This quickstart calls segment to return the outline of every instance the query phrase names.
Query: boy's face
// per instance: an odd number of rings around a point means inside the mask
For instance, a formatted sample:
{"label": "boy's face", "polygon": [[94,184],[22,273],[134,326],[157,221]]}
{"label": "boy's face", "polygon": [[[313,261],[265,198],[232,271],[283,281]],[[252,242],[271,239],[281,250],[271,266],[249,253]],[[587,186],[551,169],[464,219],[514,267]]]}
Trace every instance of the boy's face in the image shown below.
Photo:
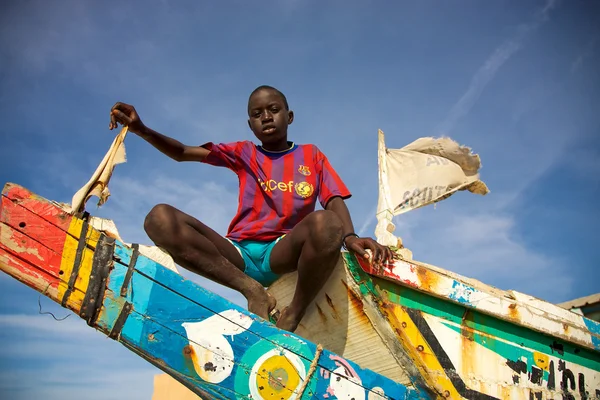
{"label": "boy's face", "polygon": [[293,122],[293,112],[286,110],[284,102],[282,98],[276,91],[265,89],[254,93],[249,100],[248,109],[249,118],[248,123],[250,128],[258,139],[263,143],[275,143],[281,141],[287,141],[287,126]]}

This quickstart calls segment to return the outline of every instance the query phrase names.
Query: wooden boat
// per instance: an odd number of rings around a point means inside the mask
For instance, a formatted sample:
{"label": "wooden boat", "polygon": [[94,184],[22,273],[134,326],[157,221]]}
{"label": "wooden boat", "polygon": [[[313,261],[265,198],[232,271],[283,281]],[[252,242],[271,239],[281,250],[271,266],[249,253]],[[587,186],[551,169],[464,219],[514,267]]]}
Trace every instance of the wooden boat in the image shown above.
{"label": "wooden boat", "polygon": [[207,399],[280,399],[320,398],[409,399],[429,398],[425,388],[404,384],[367,369],[299,336],[278,329],[270,323],[197,285],[140,253],[138,245],[129,246],[92,226],[90,216],[85,213],[79,217],[69,214],[58,204],[44,199],[17,185],[7,184],[2,193],[0,213],[0,269],[76,313],[92,327],[100,331],[172,376],[200,396]]}
{"label": "wooden boat", "polygon": [[[600,399],[600,324],[552,304],[514,291],[504,291],[421,262],[402,259],[378,268],[344,251],[337,267],[294,335],[277,329],[272,324],[189,281],[167,267],[142,254],[138,245],[129,246],[94,224],[89,214],[70,215],[61,205],[45,199],[15,184],[5,185],[0,208],[0,269],[81,316],[88,324],[160,368],[201,397],[209,399],[434,399]],[[290,301],[295,285],[296,274],[287,274],[269,288],[282,307]]]}

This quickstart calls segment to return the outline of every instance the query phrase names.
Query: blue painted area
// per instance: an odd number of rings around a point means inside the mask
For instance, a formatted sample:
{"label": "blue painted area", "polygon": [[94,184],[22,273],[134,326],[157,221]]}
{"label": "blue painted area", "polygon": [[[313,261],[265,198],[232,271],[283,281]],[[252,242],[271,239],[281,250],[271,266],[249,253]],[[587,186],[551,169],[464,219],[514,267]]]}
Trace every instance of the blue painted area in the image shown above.
{"label": "blue painted area", "polygon": [[600,323],[597,322],[593,320],[583,317],[583,320],[591,335],[592,344],[596,350],[600,350]]}
{"label": "blue painted area", "polygon": [[[148,301],[153,284],[151,280],[145,279],[139,279],[139,274],[133,274],[125,298],[120,298],[120,291],[127,271],[127,267],[131,258],[132,250],[121,243],[117,242],[115,248],[115,267],[111,273],[108,281],[107,294],[104,300],[104,308],[98,324],[110,331],[119,315],[125,301],[132,303],[137,313],[146,314]],[[156,264],[145,257],[139,257],[135,268],[143,268],[145,275],[152,277],[156,269]],[[134,327],[129,327],[129,336],[139,338],[142,334],[142,326],[140,325],[137,332],[130,330]]]}
{"label": "blue painted area", "polygon": [[[286,357],[293,359],[307,371],[316,353],[316,345],[300,337],[281,330],[225,299],[210,292],[170,270],[140,255],[138,259],[127,298],[133,305],[133,311],[121,331],[121,341],[132,350],[178,379],[204,391],[214,398],[248,398],[251,386],[257,387],[257,372],[261,376],[282,371],[264,371],[257,363],[261,358],[263,363],[271,357],[283,354],[287,350]],[[317,369],[311,377],[303,398],[321,397],[329,392],[329,399],[344,398],[342,390],[359,390],[367,398],[369,389],[382,390],[387,397],[398,399],[428,399],[427,395],[391,380],[381,375],[365,369],[328,351],[324,350],[320,356]],[[119,311],[125,299],[118,297],[131,254],[130,250],[119,244],[114,253],[119,259],[110,275],[109,292],[104,300],[106,309],[112,308]],[[98,325],[112,326],[119,312],[107,312],[102,315]],[[200,377],[200,372],[206,378],[206,370],[213,374],[222,373],[218,382],[210,383]],[[213,353],[226,355],[229,347],[233,359],[215,357]],[[226,319],[216,314],[223,312],[240,317]],[[341,397],[332,395],[332,388],[340,384],[345,387],[336,389]],[[188,338],[192,331],[196,333],[192,341]],[[229,321],[240,321],[238,326]]]}
{"label": "blue painted area", "polygon": [[475,288],[455,280],[454,281],[452,287],[452,292],[448,296],[449,298],[462,304],[475,308],[475,305],[470,302],[470,296],[477,291]]}

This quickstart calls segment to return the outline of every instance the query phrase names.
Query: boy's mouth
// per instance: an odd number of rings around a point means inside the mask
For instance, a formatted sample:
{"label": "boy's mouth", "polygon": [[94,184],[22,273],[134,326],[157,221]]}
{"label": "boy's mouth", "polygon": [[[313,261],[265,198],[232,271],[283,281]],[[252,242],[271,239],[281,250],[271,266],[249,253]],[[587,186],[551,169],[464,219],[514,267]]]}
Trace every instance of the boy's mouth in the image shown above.
{"label": "boy's mouth", "polygon": [[276,130],[277,129],[273,126],[267,126],[263,128],[263,134],[270,134],[275,132]]}

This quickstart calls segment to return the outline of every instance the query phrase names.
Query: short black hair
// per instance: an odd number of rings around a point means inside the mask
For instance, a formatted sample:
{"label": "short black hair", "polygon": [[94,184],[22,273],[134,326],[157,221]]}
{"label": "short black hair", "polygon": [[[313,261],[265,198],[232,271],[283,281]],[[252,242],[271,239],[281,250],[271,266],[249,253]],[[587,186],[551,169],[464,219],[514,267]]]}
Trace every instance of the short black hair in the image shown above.
{"label": "short black hair", "polygon": [[282,99],[284,103],[284,105],[287,111],[289,111],[289,107],[286,96],[279,90],[271,86],[267,85],[262,85],[253,90],[249,97],[249,100],[256,93],[262,90],[270,90],[276,92]]}

